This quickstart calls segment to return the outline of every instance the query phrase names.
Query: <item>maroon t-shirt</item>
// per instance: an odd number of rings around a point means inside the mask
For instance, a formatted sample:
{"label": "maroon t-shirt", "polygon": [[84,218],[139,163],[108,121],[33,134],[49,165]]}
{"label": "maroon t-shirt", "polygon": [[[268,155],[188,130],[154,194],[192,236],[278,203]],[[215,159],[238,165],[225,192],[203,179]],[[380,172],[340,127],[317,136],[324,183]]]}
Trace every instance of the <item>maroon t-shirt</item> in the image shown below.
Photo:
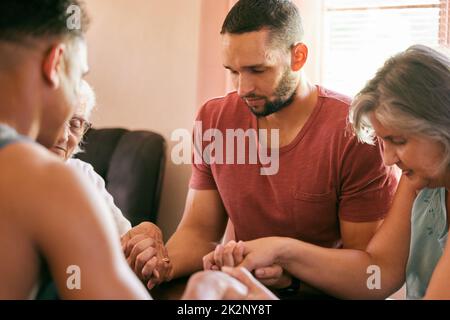
{"label": "maroon t-shirt", "polygon": [[[245,241],[268,236],[283,236],[295,238],[326,247],[340,247],[339,219],[354,222],[367,222],[382,219],[389,209],[398,181],[394,170],[383,165],[382,151],[379,145],[373,146],[361,143],[349,132],[347,122],[350,99],[318,86],[319,92],[318,102],[309,118],[294,140],[289,144],[279,149],[279,167],[276,175],[261,175],[261,163],[250,164],[247,154],[245,164],[222,164],[201,162],[193,164],[190,188],[198,190],[206,190],[217,189],[227,212],[235,228],[236,239]],[[227,129],[258,129],[257,119],[251,112],[243,100],[234,92],[224,97],[211,100],[204,105],[199,112],[197,121],[201,121],[203,133],[209,129],[217,129],[225,135]],[[223,138],[223,150],[226,150],[226,139]],[[203,148],[207,147],[207,142],[202,143]]]}

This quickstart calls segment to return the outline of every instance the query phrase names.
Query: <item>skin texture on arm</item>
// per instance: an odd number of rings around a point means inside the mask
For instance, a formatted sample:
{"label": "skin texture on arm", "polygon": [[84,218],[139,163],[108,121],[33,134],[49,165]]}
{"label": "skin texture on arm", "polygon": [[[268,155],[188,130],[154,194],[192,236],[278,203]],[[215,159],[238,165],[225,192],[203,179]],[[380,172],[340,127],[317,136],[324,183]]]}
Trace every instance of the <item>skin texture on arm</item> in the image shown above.
{"label": "skin texture on arm", "polygon": [[[108,217],[107,208],[91,185],[83,180],[45,150],[35,145],[27,144],[17,144],[8,147],[8,155],[2,158],[14,174],[5,177],[11,186],[11,193],[6,196],[10,199],[8,210],[16,223],[22,231],[22,236],[28,239],[46,260],[61,297],[65,299],[150,299],[148,293],[129,268],[122,254],[119,239],[115,235],[113,222]],[[81,289],[70,290],[67,285],[69,275],[67,271],[70,266],[78,266],[80,271]],[[20,270],[24,266],[16,266]]]}
{"label": "skin texture on arm", "polygon": [[[357,223],[345,221],[341,219],[340,222],[340,228],[343,246],[344,249],[349,249],[364,250],[382,223],[382,220],[373,222],[361,222]],[[269,267],[257,269],[255,271],[255,276],[264,284],[275,289],[288,287],[293,282],[290,274],[281,268],[282,267],[276,264]],[[302,289],[311,292],[316,292],[315,288],[310,287],[305,283],[303,283]]]}
{"label": "skin texture on arm", "polygon": [[190,189],[187,196],[186,207],[181,221],[176,231],[172,236],[166,245],[173,268],[172,278],[176,278],[182,276],[187,275],[202,269],[202,257],[212,251],[223,235],[227,221],[227,215],[224,208],[219,194],[217,190],[208,190],[202,191]]}
{"label": "skin texture on arm", "polygon": [[227,224],[222,241],[222,244],[226,244],[231,241],[233,240],[237,240],[235,238],[235,231],[234,226],[230,219],[229,218]]}
{"label": "skin texture on arm", "polygon": [[[203,266],[205,270],[218,270],[223,266],[235,267],[243,260],[242,254],[243,254],[242,246],[234,241],[234,226],[229,220],[222,245],[218,245],[213,252],[211,252],[203,258]],[[383,221],[367,222],[356,223],[340,220],[340,227],[342,238],[344,248],[364,250]],[[259,268],[255,270],[255,276],[265,285],[276,289],[287,287],[292,283],[291,276],[287,273],[278,265],[273,265],[268,267]]]}
{"label": "skin texture on arm", "polygon": [[371,222],[358,222],[358,223],[346,221],[340,219],[340,230],[344,249],[355,249],[364,250],[367,246],[375,234],[377,230],[381,225],[383,221],[382,220]]}
{"label": "skin texture on arm", "polygon": [[[294,276],[325,292],[337,297],[353,299],[376,298],[385,298],[399,288],[404,282],[406,265],[409,252],[410,234],[410,219],[412,206],[416,193],[407,180],[403,179],[400,183],[391,209],[385,221],[368,245],[366,250],[338,249],[328,249],[287,238],[267,238],[245,243],[246,251],[246,257],[241,265],[251,270],[275,263],[279,264]],[[381,289],[370,290],[366,284],[371,274],[367,271],[369,266],[379,266],[381,274]]]}
{"label": "skin texture on arm", "polygon": [[444,252],[437,265],[434,271],[432,276],[428,287],[424,299],[441,299],[450,300],[450,272],[449,274],[450,266],[450,246],[447,245]]}
{"label": "skin texture on arm", "polygon": [[[340,230],[342,239],[343,249],[349,249],[364,250],[382,223],[382,220],[373,222],[359,222],[357,223],[345,221],[341,219],[340,222]],[[292,283],[291,275],[276,264],[267,268],[256,269],[255,274],[258,280],[262,281],[263,284],[275,288],[284,288],[288,286]],[[304,283],[303,282],[302,289],[312,293],[318,291]]]}

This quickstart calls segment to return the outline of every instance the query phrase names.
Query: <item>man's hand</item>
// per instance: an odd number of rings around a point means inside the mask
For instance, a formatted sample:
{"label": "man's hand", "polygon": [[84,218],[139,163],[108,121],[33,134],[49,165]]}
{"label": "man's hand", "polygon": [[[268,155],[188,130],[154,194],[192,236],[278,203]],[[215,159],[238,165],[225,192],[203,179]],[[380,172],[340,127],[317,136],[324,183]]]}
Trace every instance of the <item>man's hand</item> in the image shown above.
{"label": "man's hand", "polygon": [[[231,241],[224,245],[218,245],[215,250],[207,255],[203,259],[203,264],[204,270],[220,270],[223,266],[234,267],[242,263],[244,256],[245,244],[249,244],[241,241],[237,243],[235,241]],[[255,269],[254,272],[255,277],[265,285],[274,289],[278,289],[288,287],[292,281],[292,277],[287,273],[277,264],[270,265]],[[259,242],[263,242],[266,240],[263,239],[259,240],[255,240],[251,242],[251,247],[257,247]]]}
{"label": "man's hand", "polygon": [[243,260],[244,246],[242,240],[237,243],[233,240],[224,245],[220,244],[216,246],[215,250],[203,257],[203,264],[204,270],[212,270],[216,271],[220,270],[223,266],[234,267],[240,264]]}
{"label": "man's hand", "polygon": [[152,289],[156,285],[164,281],[169,281],[171,277],[172,265],[170,262],[167,251],[164,245],[161,231],[155,224],[148,222],[143,222],[126,233],[121,240],[123,250],[128,263],[132,269],[141,280],[147,283],[148,289]]}
{"label": "man's hand", "polygon": [[224,272],[214,271],[205,271],[194,274],[190,279],[182,299],[187,300],[234,300],[241,299],[252,300],[277,299],[271,292],[255,279],[248,271],[243,268],[231,268],[223,267]]}
{"label": "man's hand", "polygon": [[277,237],[268,237],[264,238],[260,238],[255,240],[245,242],[243,245],[244,247],[244,258],[239,266],[244,267],[250,271],[254,271],[258,269],[264,268],[265,271],[267,267],[279,264],[278,258],[278,254],[281,250],[284,244],[283,238]]}
{"label": "man's hand", "polygon": [[277,264],[272,265],[267,267],[258,268],[253,271],[254,274],[257,279],[266,286],[275,289],[281,289],[289,287],[292,283],[292,276],[284,270],[281,266]]}

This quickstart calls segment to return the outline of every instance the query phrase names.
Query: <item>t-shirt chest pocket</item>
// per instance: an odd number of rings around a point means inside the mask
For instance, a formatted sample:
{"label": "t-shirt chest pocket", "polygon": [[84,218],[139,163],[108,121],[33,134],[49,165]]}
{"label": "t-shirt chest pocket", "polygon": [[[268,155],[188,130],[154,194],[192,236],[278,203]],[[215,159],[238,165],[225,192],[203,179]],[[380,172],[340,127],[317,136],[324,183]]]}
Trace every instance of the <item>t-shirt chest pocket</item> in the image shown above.
{"label": "t-shirt chest pocket", "polygon": [[312,193],[300,191],[293,188],[291,193],[293,198],[297,200],[309,202],[326,202],[332,200],[333,200],[333,192],[331,191],[323,193]]}
{"label": "t-shirt chest pocket", "polygon": [[327,215],[336,213],[336,196],[334,191],[322,192],[309,192],[295,188],[292,188],[291,191],[290,196],[292,200],[292,212],[293,214],[302,216],[306,214],[308,215],[313,214],[325,214]]}

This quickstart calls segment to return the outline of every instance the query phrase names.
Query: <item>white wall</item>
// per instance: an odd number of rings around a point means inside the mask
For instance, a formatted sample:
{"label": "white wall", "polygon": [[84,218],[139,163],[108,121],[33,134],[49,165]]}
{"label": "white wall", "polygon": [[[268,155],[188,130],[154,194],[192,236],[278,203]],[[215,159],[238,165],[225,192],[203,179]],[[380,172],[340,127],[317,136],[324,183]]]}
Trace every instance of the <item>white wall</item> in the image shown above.
{"label": "white wall", "polygon": [[155,131],[163,135],[168,142],[167,163],[158,222],[167,237],[174,231],[182,214],[190,171],[190,165],[176,166],[170,161],[170,136],[173,130],[180,128],[191,129],[197,106],[198,49],[200,18],[200,0],[89,0],[86,5],[92,19],[92,24],[88,34],[90,73],[87,79],[93,86],[98,96],[98,107],[93,116],[93,122],[96,127],[123,127],[131,129],[146,129]]}
{"label": "white wall", "polygon": [[[167,160],[158,223],[167,238],[174,232],[183,212],[190,171],[190,165],[175,166],[170,159],[170,152],[174,143],[169,141],[172,131],[179,128],[190,130],[198,108],[206,99],[226,93],[226,79],[221,60],[219,30],[225,15],[236,0],[87,0],[87,8],[93,22],[88,32],[89,56],[91,71],[87,79],[93,86],[98,96],[98,107],[93,116],[93,122],[96,127],[124,127],[130,129],[146,129],[161,133],[168,141]],[[319,68],[320,24],[321,0],[295,0],[301,9],[305,28],[305,43],[310,47],[310,57],[305,69],[312,83],[320,83],[320,72]]]}
{"label": "white wall", "polygon": [[323,2],[322,0],[295,0],[301,12],[305,32],[304,43],[309,47],[309,55],[308,60],[305,66],[305,71],[308,78],[313,84],[320,84],[322,80],[321,71],[320,67],[322,62],[321,52],[320,48],[322,44]]}

